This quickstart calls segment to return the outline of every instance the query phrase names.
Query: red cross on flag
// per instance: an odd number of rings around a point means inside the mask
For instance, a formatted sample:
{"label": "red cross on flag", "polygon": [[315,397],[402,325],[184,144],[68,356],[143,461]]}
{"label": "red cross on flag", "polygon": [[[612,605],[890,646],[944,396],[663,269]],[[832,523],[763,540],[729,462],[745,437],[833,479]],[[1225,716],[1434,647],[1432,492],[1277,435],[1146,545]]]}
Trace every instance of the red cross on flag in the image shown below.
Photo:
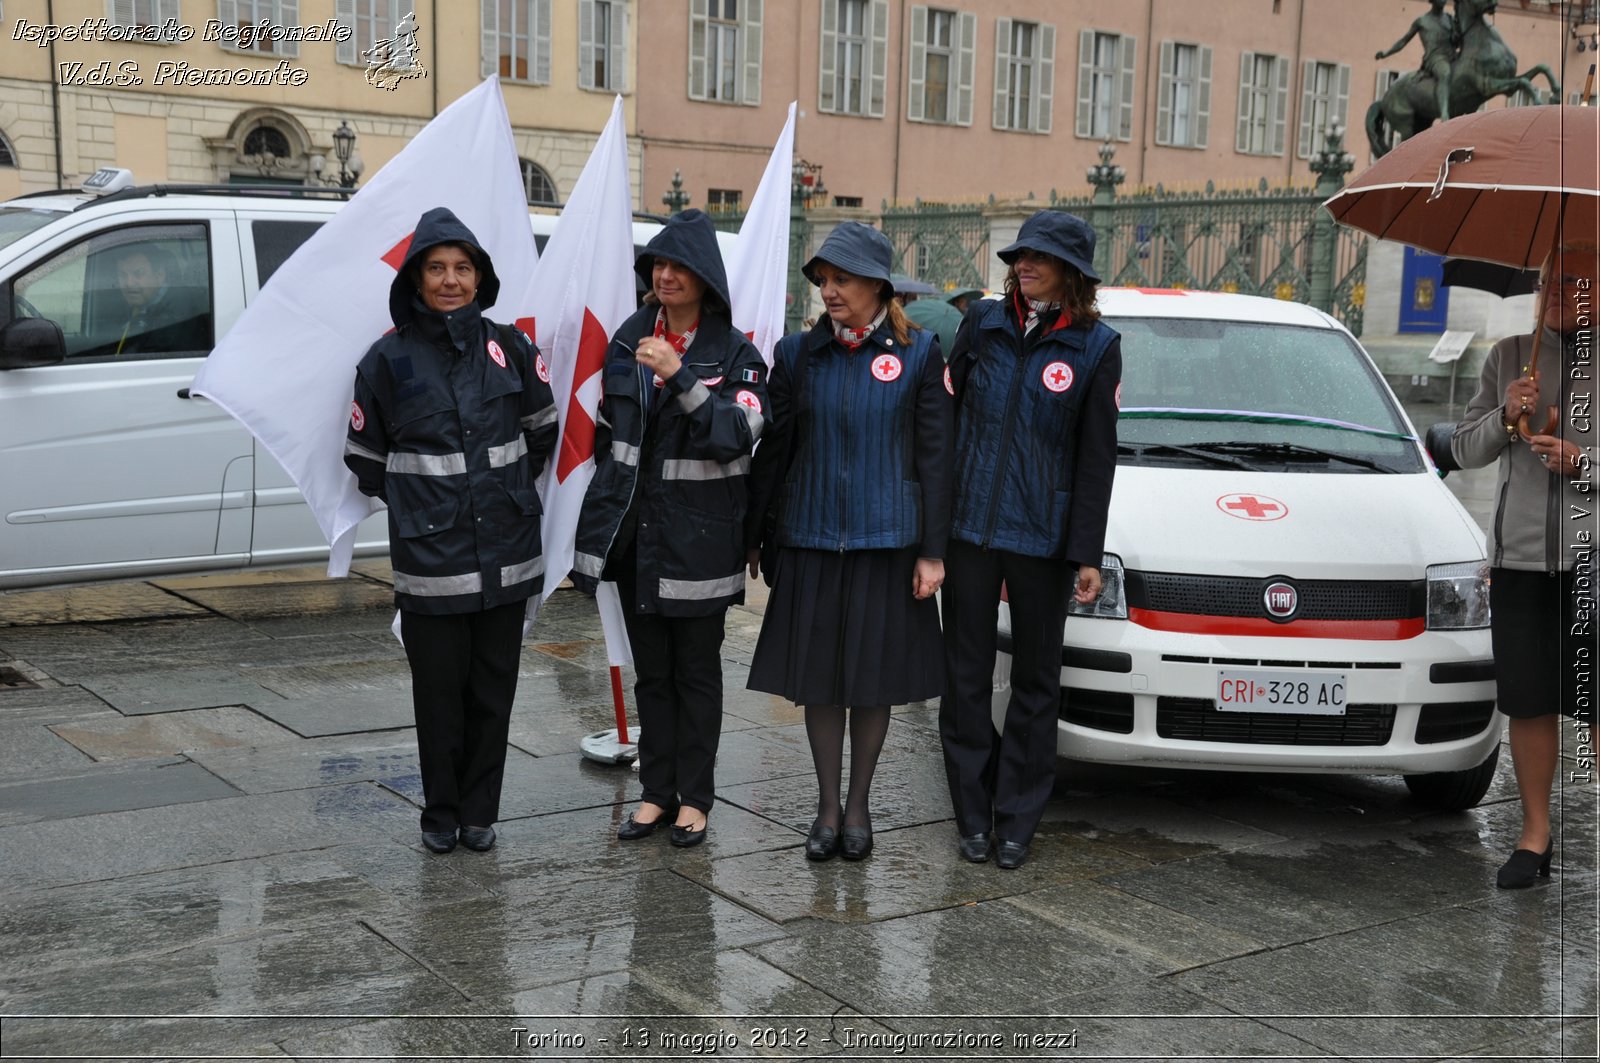
{"label": "red cross on flag", "polygon": [[428,209],[446,205],[473,231],[488,252],[502,281],[502,302],[488,315],[499,322],[517,319],[526,305],[514,299],[525,291],[537,259],[511,127],[497,81],[489,78],[454,102],[431,121],[340,210],[280,267],[206,360],[190,387],[239,420],[258,439],[256,483],[263,482],[262,464],[275,458],[296,482],[331,547],[328,575],[343,576],[348,571],[357,525],[383,505],[360,493],[343,460],[346,426],[350,420],[355,366],[374,341],[393,327],[388,310],[389,290],[417,219]]}
{"label": "red cross on flag", "polygon": [[725,267],[729,282],[734,327],[749,336],[770,368],[774,344],[783,336],[787,296],[794,130],[796,104],[791,102],[787,119],[741,226],[734,248],[726,255]]}
{"label": "red cross on flag", "polygon": [[[620,97],[562,211],[561,219],[517,305],[531,307],[537,327],[535,339],[543,352],[560,417],[560,442],[554,464],[541,484],[544,509],[542,525],[546,598],[572,569],[578,515],[594,470],[595,418],[601,392],[601,373],[610,336],[634,310],[632,211],[623,103]],[[632,661],[614,585],[602,584],[597,599],[613,666]]]}

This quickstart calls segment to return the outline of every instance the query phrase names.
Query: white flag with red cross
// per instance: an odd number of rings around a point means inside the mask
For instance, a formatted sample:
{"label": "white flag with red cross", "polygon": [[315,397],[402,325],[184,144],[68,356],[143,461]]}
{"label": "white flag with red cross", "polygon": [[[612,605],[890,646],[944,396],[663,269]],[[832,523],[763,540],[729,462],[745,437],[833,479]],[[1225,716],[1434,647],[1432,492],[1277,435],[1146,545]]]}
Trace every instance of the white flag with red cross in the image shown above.
{"label": "white flag with red cross", "polygon": [[447,206],[474,233],[490,256],[502,284],[499,304],[481,308],[494,320],[511,321],[528,315],[525,297],[537,258],[518,158],[498,80],[489,78],[438,114],[336,214],[282,265],[219,343],[192,382],[191,393],[205,396],[242,423],[292,476],[331,546],[328,575],[341,577],[348,572],[357,524],[383,506],[360,492],[343,459],[356,364],[374,342],[393,327],[388,308],[389,291],[421,214],[434,207]]}
{"label": "white flag with red cross", "polygon": [[769,367],[772,362],[774,345],[783,336],[787,304],[793,151],[796,104],[791,102],[786,121],[740,229],[737,240],[726,261],[734,326],[751,338]]}
{"label": "white flag with red cross", "polygon": [[[636,308],[633,266],[632,208],[623,104],[618,96],[610,118],[562,210],[561,218],[518,305],[532,307],[533,322],[520,322],[538,343],[551,373],[550,383],[559,412],[560,441],[543,485],[543,546],[546,565],[545,598],[572,569],[579,511],[595,470],[594,443],[603,365],[610,336]],[[612,665],[629,664],[631,657],[615,586],[602,583],[597,598]]]}

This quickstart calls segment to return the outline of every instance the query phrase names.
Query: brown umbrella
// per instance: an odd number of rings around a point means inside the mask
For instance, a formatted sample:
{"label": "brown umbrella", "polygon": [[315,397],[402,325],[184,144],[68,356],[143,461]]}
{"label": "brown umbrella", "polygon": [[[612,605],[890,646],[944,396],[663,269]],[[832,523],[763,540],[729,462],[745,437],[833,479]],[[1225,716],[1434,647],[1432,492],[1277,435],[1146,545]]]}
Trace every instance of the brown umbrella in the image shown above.
{"label": "brown umbrella", "polygon": [[[1466,115],[1435,126],[1400,144],[1324,204],[1337,221],[1377,236],[1450,257],[1478,259],[1523,268],[1537,267],[1565,240],[1600,238],[1600,108],[1549,105],[1501,109]],[[1528,371],[1537,362],[1539,327]],[[1558,421],[1552,409],[1548,434]]]}

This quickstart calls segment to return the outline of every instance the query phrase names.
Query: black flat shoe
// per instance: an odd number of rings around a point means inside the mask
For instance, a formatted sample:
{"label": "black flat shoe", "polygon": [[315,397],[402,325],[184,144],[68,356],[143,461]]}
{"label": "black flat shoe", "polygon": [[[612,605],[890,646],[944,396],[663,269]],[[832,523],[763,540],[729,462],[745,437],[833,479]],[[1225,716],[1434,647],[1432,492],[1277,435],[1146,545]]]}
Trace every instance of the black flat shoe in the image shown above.
{"label": "black flat shoe", "polygon": [[873,847],[873,833],[869,827],[844,826],[842,830],[839,847],[839,854],[844,860],[857,861],[867,858]]}
{"label": "black flat shoe", "polygon": [[425,847],[435,853],[447,853],[453,850],[457,844],[457,832],[453,831],[422,831],[422,840]]}
{"label": "black flat shoe", "polygon": [[496,842],[496,833],[493,827],[480,827],[462,826],[459,830],[460,843],[469,849],[479,852],[486,852],[493,848]]}
{"label": "black flat shoe", "polygon": [[807,859],[813,861],[824,861],[832,859],[839,852],[840,844],[839,832],[835,827],[824,826],[819,820],[814,822],[805,843],[805,854]]}
{"label": "black flat shoe", "polygon": [[647,822],[641,822],[636,819],[634,814],[630,814],[626,822],[617,828],[617,837],[621,840],[637,840],[651,835],[660,827],[671,821],[676,815],[676,808],[664,809],[655,820]]}
{"label": "black flat shoe", "polygon": [[1009,870],[1018,868],[1024,863],[1029,853],[1029,845],[1006,840],[999,840],[996,851],[996,863],[1000,868]]}
{"label": "black flat shoe", "polygon": [[708,832],[709,822],[702,823],[699,830],[690,830],[687,826],[673,825],[670,835],[670,842],[674,847],[687,848],[701,844],[705,839]]}
{"label": "black flat shoe", "polygon": [[1549,878],[1553,851],[1553,838],[1543,853],[1517,848],[1497,873],[1496,884],[1500,889],[1518,889],[1531,887],[1539,876]]}
{"label": "black flat shoe", "polygon": [[961,836],[958,847],[960,854],[965,860],[975,863],[984,863],[989,860],[991,852],[991,837],[986,831],[971,835]]}

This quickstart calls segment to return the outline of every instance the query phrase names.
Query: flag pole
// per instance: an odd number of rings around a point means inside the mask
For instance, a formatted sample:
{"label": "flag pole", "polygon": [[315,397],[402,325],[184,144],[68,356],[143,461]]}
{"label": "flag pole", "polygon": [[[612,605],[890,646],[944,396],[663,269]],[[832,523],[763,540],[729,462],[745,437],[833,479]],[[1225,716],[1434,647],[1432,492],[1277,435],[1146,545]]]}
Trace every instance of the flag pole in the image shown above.
{"label": "flag pole", "polygon": [[626,745],[630,744],[620,665],[611,665],[609,669],[617,729],[617,736],[620,743]]}

